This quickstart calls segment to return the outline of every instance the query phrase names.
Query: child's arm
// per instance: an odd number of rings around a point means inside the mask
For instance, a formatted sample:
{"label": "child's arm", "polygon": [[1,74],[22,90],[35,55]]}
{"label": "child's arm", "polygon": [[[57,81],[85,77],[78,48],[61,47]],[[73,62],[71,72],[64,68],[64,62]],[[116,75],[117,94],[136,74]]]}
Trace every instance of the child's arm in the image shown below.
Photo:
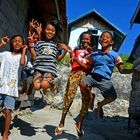
{"label": "child's arm", "polygon": [[116,65],[118,69],[121,74],[128,74],[133,73],[137,70],[131,69],[124,69],[123,63],[118,64]]}
{"label": "child's arm", "polygon": [[86,59],[88,65],[93,65],[94,61],[92,57],[90,56],[92,55],[88,55],[87,54]]}
{"label": "child's arm", "polygon": [[88,55],[84,58],[86,59],[86,63],[84,63],[81,61],[74,57],[73,60],[74,61],[75,61],[81,66],[85,68],[89,67],[87,66],[92,66],[93,64],[93,60],[91,56],[89,55]]}
{"label": "child's arm", "polygon": [[35,33],[31,34],[31,32],[29,32],[28,41],[29,50],[31,54],[32,59],[34,60],[36,57],[36,53],[34,49],[35,43],[34,45],[33,38],[33,37]]}
{"label": "child's arm", "polygon": [[9,40],[8,36],[3,37],[1,39],[0,48],[4,47],[8,42]]}
{"label": "child's arm", "polygon": [[72,60],[74,61],[72,62],[76,62],[81,66],[85,68],[87,67],[87,64],[83,63],[83,62],[78,60],[78,59],[74,57]]}
{"label": "child's arm", "polygon": [[128,74],[133,73],[137,70],[131,69],[124,69],[123,62],[120,56],[119,56],[116,61],[116,66],[121,74]]}
{"label": "child's arm", "polygon": [[20,62],[21,65],[25,65],[26,61],[26,51],[28,47],[27,45],[23,45],[21,57]]}
{"label": "child's arm", "polygon": [[40,25],[37,21],[35,28],[37,32],[39,37],[39,41],[41,41],[41,37],[42,29],[42,24],[40,22]]}
{"label": "child's arm", "polygon": [[57,61],[61,61],[63,59],[67,52],[71,53],[72,51],[70,47],[65,45],[65,44],[60,43],[59,46],[60,49],[64,49],[64,53],[62,53],[62,54],[58,56]]}

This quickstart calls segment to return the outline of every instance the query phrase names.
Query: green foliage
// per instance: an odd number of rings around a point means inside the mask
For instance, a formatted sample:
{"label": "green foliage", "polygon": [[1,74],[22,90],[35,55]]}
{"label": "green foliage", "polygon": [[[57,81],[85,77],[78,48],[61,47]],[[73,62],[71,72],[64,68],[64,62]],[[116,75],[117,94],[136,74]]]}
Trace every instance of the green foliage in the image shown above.
{"label": "green foliage", "polygon": [[[119,54],[121,55],[119,55],[123,61],[124,69],[132,69],[133,66],[134,65],[128,62],[127,61],[130,55]],[[118,71],[116,67],[114,68],[114,72]]]}
{"label": "green foliage", "polygon": [[68,52],[63,59],[59,62],[58,61],[58,65],[64,65],[70,67],[71,65],[69,62],[70,58],[70,54]]}

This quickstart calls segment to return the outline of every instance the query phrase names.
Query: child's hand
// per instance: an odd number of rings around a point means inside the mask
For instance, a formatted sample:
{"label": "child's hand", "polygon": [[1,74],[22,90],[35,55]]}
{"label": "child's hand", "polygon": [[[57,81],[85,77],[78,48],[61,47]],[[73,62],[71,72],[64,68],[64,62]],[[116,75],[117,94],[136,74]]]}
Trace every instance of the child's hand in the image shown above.
{"label": "child's hand", "polygon": [[1,42],[4,46],[5,45],[8,43],[9,39],[9,37],[7,36],[3,37],[2,36]]}
{"label": "child's hand", "polygon": [[34,19],[32,19],[30,23],[29,21],[29,28],[31,32],[35,27],[37,22],[35,19]]}
{"label": "child's hand", "polygon": [[89,55],[87,56],[86,57],[87,64],[92,65],[93,64],[93,60],[91,56]]}
{"label": "child's hand", "polygon": [[39,36],[40,34],[41,36],[42,28],[42,24],[40,22],[40,25],[37,21],[35,28]]}
{"label": "child's hand", "polygon": [[58,44],[60,49],[63,49],[70,53],[72,52],[72,49],[68,46],[64,45],[66,44],[60,43]]}
{"label": "child's hand", "polygon": [[72,57],[71,59],[70,57],[70,62],[71,64],[77,61],[78,60],[74,57]]}
{"label": "child's hand", "polygon": [[89,52],[92,52],[93,50],[91,46],[87,46],[86,50]]}
{"label": "child's hand", "polygon": [[28,38],[27,38],[29,43],[34,43],[34,37],[35,33],[31,34],[31,32],[29,30]]}
{"label": "child's hand", "polygon": [[26,51],[28,47],[27,45],[23,45],[22,48],[23,51]]}
{"label": "child's hand", "polygon": [[29,48],[30,48],[34,47],[35,43],[34,42],[34,37],[35,33],[31,34],[30,30],[29,33],[27,40],[28,38]]}

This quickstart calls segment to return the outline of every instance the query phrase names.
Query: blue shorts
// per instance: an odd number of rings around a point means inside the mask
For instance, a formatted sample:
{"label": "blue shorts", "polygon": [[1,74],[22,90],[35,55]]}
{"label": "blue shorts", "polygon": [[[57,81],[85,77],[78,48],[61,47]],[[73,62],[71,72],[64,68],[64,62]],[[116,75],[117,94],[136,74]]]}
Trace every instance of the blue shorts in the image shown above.
{"label": "blue shorts", "polygon": [[13,110],[15,107],[15,100],[16,98],[15,97],[3,94],[0,94],[0,107],[4,107],[4,108]]}
{"label": "blue shorts", "polygon": [[82,82],[85,82],[89,85],[87,86],[93,87],[97,87],[101,92],[104,98],[110,97],[114,99],[114,101],[117,97],[117,94],[113,85],[113,84],[110,79],[100,78],[102,77],[88,75],[86,78],[82,79]]}

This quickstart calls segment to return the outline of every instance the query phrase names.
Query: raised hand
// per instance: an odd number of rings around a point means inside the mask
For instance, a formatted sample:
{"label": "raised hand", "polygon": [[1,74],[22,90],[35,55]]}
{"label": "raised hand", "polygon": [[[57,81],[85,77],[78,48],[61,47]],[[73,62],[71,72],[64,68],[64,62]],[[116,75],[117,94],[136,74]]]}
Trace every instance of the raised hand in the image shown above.
{"label": "raised hand", "polygon": [[37,21],[34,19],[32,19],[30,23],[29,21],[29,30],[31,33],[33,29],[35,29]]}
{"label": "raised hand", "polygon": [[9,37],[7,36],[5,36],[1,38],[0,48],[4,46],[8,43],[9,39]]}
{"label": "raised hand", "polygon": [[39,36],[40,34],[41,36],[42,30],[42,24],[37,22],[36,21],[36,25],[35,28]]}
{"label": "raised hand", "polygon": [[8,43],[9,39],[9,37],[8,36],[4,36],[3,38],[2,36],[1,42],[6,45]]}
{"label": "raised hand", "polygon": [[28,38],[27,37],[28,41],[29,47],[30,48],[34,47],[35,43],[34,42],[34,37],[35,33],[30,34],[32,33],[29,31]]}

